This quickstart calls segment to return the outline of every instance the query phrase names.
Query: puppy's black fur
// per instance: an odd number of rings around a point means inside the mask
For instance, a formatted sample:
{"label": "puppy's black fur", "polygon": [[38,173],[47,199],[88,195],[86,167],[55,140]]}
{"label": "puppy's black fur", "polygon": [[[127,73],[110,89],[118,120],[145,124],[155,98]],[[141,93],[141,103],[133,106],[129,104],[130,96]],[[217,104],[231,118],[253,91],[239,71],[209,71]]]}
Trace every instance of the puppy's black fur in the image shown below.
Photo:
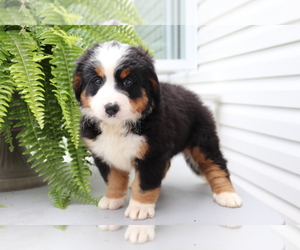
{"label": "puppy's black fur", "polygon": [[[130,46],[118,64],[114,72],[115,88],[126,95],[131,101],[143,100],[145,104],[138,119],[134,121],[127,121],[124,126],[128,127],[127,134],[135,134],[146,138],[147,149],[142,156],[132,158],[132,166],[139,174],[139,185],[142,192],[153,190],[159,187],[170,165],[171,158],[178,153],[183,152],[188,163],[196,174],[202,174],[206,176],[214,193],[235,192],[231,184],[225,160],[221,152],[215,124],[212,114],[203,104],[197,95],[180,86],[164,83],[159,83],[153,64],[153,58],[141,48]],[[82,98],[82,93],[91,98],[102,88],[91,80],[91,74],[96,79],[94,54],[102,44],[97,44],[89,50],[78,60],[74,78],[74,89],[77,99],[83,107]],[[94,140],[101,135],[101,120],[83,115],[81,123],[81,137]],[[95,161],[105,181],[108,182],[111,165],[99,156],[94,155]],[[130,69],[129,78],[135,83],[129,87],[124,87],[120,76],[123,69]],[[103,86],[106,80],[104,75],[101,80]],[[112,43],[111,47],[122,45],[116,43]]]}

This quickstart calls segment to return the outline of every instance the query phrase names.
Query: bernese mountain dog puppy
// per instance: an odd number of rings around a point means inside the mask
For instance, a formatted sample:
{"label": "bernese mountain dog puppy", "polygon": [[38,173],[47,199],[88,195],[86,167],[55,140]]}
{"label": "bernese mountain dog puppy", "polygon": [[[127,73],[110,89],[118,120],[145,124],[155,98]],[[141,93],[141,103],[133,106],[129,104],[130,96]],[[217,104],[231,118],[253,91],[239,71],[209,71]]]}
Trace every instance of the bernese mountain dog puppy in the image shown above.
{"label": "bernese mountain dog puppy", "polygon": [[211,187],[215,201],[222,206],[231,207],[239,207],[242,203],[231,183],[226,165],[226,161],[221,153],[215,123],[211,113],[199,99],[197,95],[179,86],[159,82],[155,70],[152,57],[140,47],[136,47],[113,41],[96,44],[79,58],[75,69],[73,85],[76,97],[79,102],[82,115],[80,130],[84,142],[92,154],[96,164],[107,186],[107,193],[100,201],[98,206],[102,209],[117,209],[124,205],[128,186],[129,172],[134,169],[135,173],[129,205],[125,212],[125,216],[135,220],[140,220],[153,217],[155,213],[155,204],[158,198],[162,181],[170,166],[170,159],[182,151],[188,164],[197,175],[204,175]]}

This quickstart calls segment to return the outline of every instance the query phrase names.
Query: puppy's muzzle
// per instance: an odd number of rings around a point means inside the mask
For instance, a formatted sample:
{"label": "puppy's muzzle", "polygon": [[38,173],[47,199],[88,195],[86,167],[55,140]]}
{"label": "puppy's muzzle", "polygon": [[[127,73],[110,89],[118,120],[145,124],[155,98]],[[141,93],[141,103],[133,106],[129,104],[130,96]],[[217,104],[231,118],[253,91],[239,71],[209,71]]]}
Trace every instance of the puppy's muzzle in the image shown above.
{"label": "puppy's muzzle", "polygon": [[104,108],[105,108],[105,112],[107,113],[109,117],[115,116],[120,109],[119,105],[115,103],[116,104],[109,103],[105,105]]}

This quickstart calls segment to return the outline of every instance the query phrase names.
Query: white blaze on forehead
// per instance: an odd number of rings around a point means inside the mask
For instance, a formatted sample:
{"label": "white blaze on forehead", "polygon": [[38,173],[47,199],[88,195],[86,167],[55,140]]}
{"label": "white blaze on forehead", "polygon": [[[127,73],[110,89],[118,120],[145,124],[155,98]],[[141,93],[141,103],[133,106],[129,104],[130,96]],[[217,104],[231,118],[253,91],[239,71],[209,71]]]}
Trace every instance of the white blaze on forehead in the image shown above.
{"label": "white blaze on forehead", "polygon": [[100,62],[104,70],[104,73],[107,78],[109,78],[113,77],[115,70],[122,58],[126,53],[126,51],[129,47],[129,45],[124,44],[120,44],[120,43],[112,45],[112,42],[108,42],[103,44],[102,45],[102,46],[97,49],[95,53],[95,59]]}

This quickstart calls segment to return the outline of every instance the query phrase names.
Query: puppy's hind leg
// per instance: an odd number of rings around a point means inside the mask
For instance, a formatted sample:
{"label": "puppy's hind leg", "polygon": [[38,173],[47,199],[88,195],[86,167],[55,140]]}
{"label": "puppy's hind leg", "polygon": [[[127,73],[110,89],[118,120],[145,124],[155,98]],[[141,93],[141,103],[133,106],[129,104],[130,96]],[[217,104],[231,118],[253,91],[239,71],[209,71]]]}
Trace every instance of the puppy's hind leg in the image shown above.
{"label": "puppy's hind leg", "polygon": [[210,185],[213,192],[213,196],[215,200],[219,205],[227,207],[239,207],[242,205],[242,201],[240,197],[236,193],[234,188],[230,180],[229,173],[226,166],[226,161],[221,154],[222,153],[217,153],[218,157],[214,160],[210,158],[205,154],[201,151],[199,147],[192,147],[188,146],[184,151],[185,158],[195,173],[200,175],[204,175]]}

